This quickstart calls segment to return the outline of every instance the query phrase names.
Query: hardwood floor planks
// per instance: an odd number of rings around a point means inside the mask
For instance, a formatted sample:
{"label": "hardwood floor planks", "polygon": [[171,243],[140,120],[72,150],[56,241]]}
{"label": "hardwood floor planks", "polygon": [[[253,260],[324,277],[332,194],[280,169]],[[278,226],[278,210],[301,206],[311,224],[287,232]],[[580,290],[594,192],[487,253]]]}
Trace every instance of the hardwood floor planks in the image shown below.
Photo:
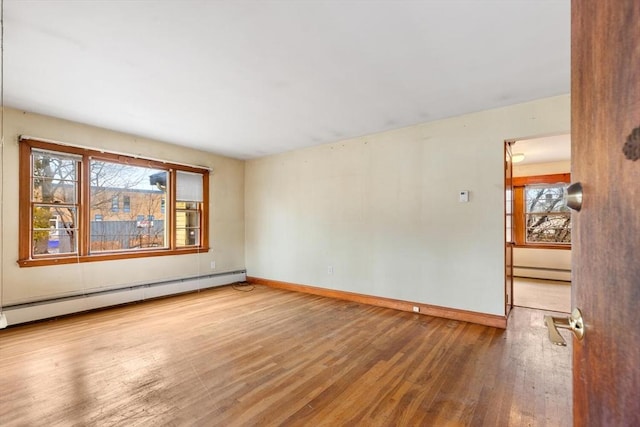
{"label": "hardwood floor planks", "polygon": [[0,330],[0,426],[43,425],[185,425],[230,426],[279,425],[296,426],[347,425],[556,426],[571,425],[570,348],[554,347],[547,339],[541,312],[516,307],[506,330],[255,285],[253,292],[241,292],[225,287]]}
{"label": "hardwood floor planks", "polygon": [[513,290],[514,305],[522,307],[553,311],[567,313],[571,312],[571,282],[514,277]]}

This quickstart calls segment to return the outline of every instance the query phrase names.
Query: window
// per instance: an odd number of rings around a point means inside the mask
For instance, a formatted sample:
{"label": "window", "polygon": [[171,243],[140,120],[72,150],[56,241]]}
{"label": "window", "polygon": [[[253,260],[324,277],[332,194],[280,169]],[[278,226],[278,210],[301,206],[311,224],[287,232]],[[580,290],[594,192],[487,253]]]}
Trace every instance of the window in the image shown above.
{"label": "window", "polygon": [[172,255],[207,250],[208,241],[207,212],[208,170],[60,145],[31,139],[21,139],[20,158],[20,217],[19,266],[45,265],[147,256]]}
{"label": "window", "polygon": [[[90,159],[90,208],[91,212],[101,212],[105,218],[101,223],[92,222],[90,226],[91,238],[90,248],[93,253],[109,251],[133,251],[145,248],[167,248],[168,238],[165,227],[164,215],[155,223],[150,219],[154,216],[150,213],[159,210],[161,198],[166,197],[166,187],[160,187],[152,183],[151,175],[166,182],[168,172],[155,168],[120,163],[112,161]],[[130,214],[131,210],[132,198],[137,212],[147,212],[148,221],[141,221]],[[121,212],[114,208],[115,200],[123,200],[123,208]],[[103,209],[111,197],[111,216]]]}
{"label": "window", "polygon": [[181,247],[188,246],[198,245],[199,225],[199,218],[200,216],[197,203],[180,201],[176,204],[176,244]]}
{"label": "window", "polygon": [[203,199],[202,184],[203,180],[201,174],[191,173],[178,171],[177,176],[176,205],[176,245],[180,247],[193,246],[199,245],[201,209]]}
{"label": "window", "polygon": [[515,242],[518,246],[570,248],[571,240],[571,213],[564,201],[564,192],[570,180],[570,174],[559,174],[555,175],[549,175],[514,178],[514,209],[512,222]]}
{"label": "window", "polygon": [[29,226],[32,238],[31,252],[35,256],[46,254],[72,254],[77,252],[78,196],[78,173],[80,157],[64,153],[55,153],[44,150],[34,150],[28,160],[29,178],[20,182],[27,196],[23,208],[29,215]]}
{"label": "window", "polygon": [[525,186],[525,203],[526,243],[559,244],[571,244],[571,213],[565,203],[563,197],[567,184],[560,184],[552,185],[544,184]]}

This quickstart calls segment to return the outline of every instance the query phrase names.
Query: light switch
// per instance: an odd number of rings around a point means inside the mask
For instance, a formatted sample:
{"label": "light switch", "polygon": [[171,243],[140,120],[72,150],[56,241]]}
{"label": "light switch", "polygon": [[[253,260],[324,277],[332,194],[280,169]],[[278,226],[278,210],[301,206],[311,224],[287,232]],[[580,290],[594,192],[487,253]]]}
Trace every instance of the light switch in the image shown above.
{"label": "light switch", "polygon": [[469,202],[469,191],[467,190],[463,190],[459,192],[459,201],[460,203],[464,203]]}

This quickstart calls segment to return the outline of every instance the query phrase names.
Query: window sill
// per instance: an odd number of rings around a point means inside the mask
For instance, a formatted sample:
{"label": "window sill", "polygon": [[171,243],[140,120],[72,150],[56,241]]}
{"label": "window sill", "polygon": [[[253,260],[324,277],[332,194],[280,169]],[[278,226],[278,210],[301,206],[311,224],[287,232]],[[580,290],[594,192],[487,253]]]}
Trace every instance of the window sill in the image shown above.
{"label": "window sill", "polygon": [[571,250],[571,245],[549,244],[515,244],[513,245],[515,248],[538,249],[554,249]]}
{"label": "window sill", "polygon": [[141,258],[164,256],[181,255],[207,252],[210,249],[207,247],[188,247],[188,248],[169,250],[154,250],[124,253],[108,253],[86,256],[59,256],[44,258],[26,259],[16,261],[20,267],[28,267],[49,266],[80,263],[130,259]]}

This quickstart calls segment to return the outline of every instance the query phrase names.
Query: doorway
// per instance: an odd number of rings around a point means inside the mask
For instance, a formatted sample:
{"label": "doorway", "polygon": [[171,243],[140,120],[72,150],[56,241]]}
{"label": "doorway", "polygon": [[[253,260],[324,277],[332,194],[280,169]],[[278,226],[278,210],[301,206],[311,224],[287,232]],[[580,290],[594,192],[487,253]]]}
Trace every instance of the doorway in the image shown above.
{"label": "doorway", "polygon": [[512,306],[517,306],[552,311],[569,313],[571,309],[571,214],[564,202],[564,190],[570,182],[571,142],[570,133],[545,137],[513,140],[507,143],[510,151],[511,165],[511,197],[513,203],[507,223],[511,225],[511,254],[505,258],[505,266],[511,265],[513,280],[511,291]]}

